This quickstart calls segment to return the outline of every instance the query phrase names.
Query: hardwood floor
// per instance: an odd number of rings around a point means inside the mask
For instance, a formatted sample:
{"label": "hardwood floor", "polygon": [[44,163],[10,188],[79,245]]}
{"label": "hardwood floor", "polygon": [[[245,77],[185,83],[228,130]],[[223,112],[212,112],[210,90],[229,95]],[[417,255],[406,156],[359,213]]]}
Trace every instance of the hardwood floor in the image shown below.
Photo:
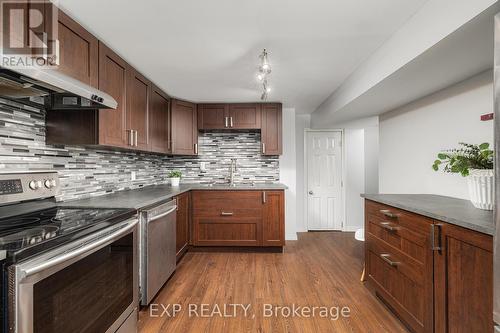
{"label": "hardwood floor", "polygon": [[[203,332],[264,332],[408,332],[405,328],[373,294],[359,280],[362,269],[363,245],[353,239],[353,233],[322,232],[299,234],[299,241],[288,241],[283,253],[213,252],[188,252],[178,265],[176,273],[160,292],[149,307],[141,310],[139,318],[139,333],[170,332],[180,333]],[[278,317],[264,317],[264,304],[278,306],[325,307],[338,307],[339,313],[343,307],[349,307],[349,315],[336,317],[335,309],[327,316],[317,309],[314,317],[306,318],[307,312],[302,312],[303,317],[287,317],[287,310],[280,311]],[[224,318],[217,314],[212,317],[200,317],[202,304],[208,304],[208,315],[218,305],[223,315],[234,315],[233,309],[229,304],[250,305],[246,317],[244,309],[238,306],[235,317]],[[176,304],[183,308],[173,318],[172,307]],[[226,313],[222,312],[224,304],[228,307]],[[164,307],[169,311],[162,314]]]}

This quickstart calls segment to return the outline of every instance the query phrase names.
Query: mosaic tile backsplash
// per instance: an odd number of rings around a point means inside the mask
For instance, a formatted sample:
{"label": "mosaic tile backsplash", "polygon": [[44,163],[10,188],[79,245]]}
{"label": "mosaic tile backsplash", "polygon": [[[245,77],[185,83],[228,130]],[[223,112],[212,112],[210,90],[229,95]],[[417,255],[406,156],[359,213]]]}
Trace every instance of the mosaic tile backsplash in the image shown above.
{"label": "mosaic tile backsplash", "polygon": [[[101,195],[121,190],[137,188],[148,185],[168,183],[166,174],[172,170],[180,170],[183,174],[183,183],[193,183],[228,182],[230,159],[237,158],[237,171],[235,175],[236,182],[279,182],[279,156],[261,156],[260,151],[260,133],[252,131],[230,132],[211,132],[199,133],[199,155],[195,157],[176,157],[145,153],[121,152],[74,146],[51,146],[45,144],[45,111],[5,100],[0,98],[0,171],[16,170],[57,170],[61,179],[62,191],[57,200],[68,200]],[[206,171],[200,171],[200,162],[206,162]],[[136,172],[136,181],[131,181],[131,172]]]}

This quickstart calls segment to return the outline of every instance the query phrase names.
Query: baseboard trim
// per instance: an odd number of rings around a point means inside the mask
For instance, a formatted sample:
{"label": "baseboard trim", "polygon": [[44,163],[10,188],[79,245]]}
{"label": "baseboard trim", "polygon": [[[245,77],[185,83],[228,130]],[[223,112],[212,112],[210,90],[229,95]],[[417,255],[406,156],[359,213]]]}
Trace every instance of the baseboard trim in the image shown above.
{"label": "baseboard trim", "polygon": [[287,233],[285,236],[285,240],[298,240],[297,233]]}

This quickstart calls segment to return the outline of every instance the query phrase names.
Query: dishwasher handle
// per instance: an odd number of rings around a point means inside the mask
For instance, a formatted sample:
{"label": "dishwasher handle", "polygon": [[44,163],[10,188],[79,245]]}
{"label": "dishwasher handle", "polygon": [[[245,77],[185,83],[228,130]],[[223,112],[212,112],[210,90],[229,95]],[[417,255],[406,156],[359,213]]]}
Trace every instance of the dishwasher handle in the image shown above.
{"label": "dishwasher handle", "polygon": [[177,210],[177,205],[175,205],[167,211],[162,213],[158,215],[156,215],[151,218],[147,218],[147,223],[149,223],[159,219],[163,217],[168,215]]}

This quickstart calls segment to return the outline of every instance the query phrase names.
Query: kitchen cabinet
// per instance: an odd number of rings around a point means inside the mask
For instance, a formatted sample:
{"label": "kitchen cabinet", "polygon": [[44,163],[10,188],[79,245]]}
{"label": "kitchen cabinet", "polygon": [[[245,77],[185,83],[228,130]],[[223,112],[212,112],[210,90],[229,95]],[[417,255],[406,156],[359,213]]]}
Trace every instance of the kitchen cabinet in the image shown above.
{"label": "kitchen cabinet", "polygon": [[261,129],[261,104],[255,103],[243,103],[221,104],[198,104],[198,125],[200,130],[225,129]]}
{"label": "kitchen cabinet", "polygon": [[493,332],[493,245],[491,236],[483,234],[445,223],[438,222],[436,226],[436,238],[440,244],[441,249],[435,252],[435,271],[434,275],[435,295],[435,332]]}
{"label": "kitchen cabinet", "polygon": [[58,10],[58,24],[59,58],[57,70],[84,83],[94,87],[98,87],[98,41],[99,40],[61,10]]}
{"label": "kitchen cabinet", "polygon": [[228,114],[229,104],[198,104],[198,128],[201,130],[224,129],[229,128],[229,118]]}
{"label": "kitchen cabinet", "polygon": [[150,81],[148,80],[133,68],[130,68],[129,73],[127,92],[127,130],[129,132],[133,147],[140,150],[149,150],[149,125],[148,121],[149,109],[149,101],[151,85]]}
{"label": "kitchen cabinet", "polygon": [[170,153],[171,149],[171,128],[170,98],[159,88],[153,85],[151,91],[149,115],[149,127],[150,147],[150,151],[160,153]]}
{"label": "kitchen cabinet", "polygon": [[187,250],[190,239],[190,227],[189,229],[190,221],[190,192],[186,192],[176,197],[177,204],[176,227],[176,257],[178,262],[180,259]]}
{"label": "kitchen cabinet", "polygon": [[172,155],[198,155],[198,137],[197,114],[197,109],[196,104],[180,100],[174,99],[171,105],[172,129]]}
{"label": "kitchen cabinet", "polygon": [[261,109],[261,147],[263,155],[282,155],[282,105],[278,103],[268,103],[266,104],[262,104]]}
{"label": "kitchen cabinet", "polygon": [[284,191],[263,191],[263,197],[262,228],[262,246],[285,246],[284,213]]}
{"label": "kitchen cabinet", "polygon": [[[110,95],[117,101],[118,105],[115,110],[109,109],[103,109],[98,111],[98,144],[107,146],[122,147],[127,147],[132,145],[132,141],[127,133],[127,92],[129,72],[129,67],[126,62],[103,43],[99,41],[99,80],[98,89]],[[85,110],[78,112],[86,112]]]}
{"label": "kitchen cabinet", "polygon": [[229,104],[228,116],[229,118],[229,127],[233,129],[261,129],[261,104],[250,103],[242,104]]}
{"label": "kitchen cabinet", "polygon": [[253,190],[249,191],[192,191],[193,234],[193,246],[251,246],[255,247],[266,246],[280,247],[284,245],[284,191],[264,191]]}
{"label": "kitchen cabinet", "polygon": [[365,207],[365,227],[366,233],[365,260],[367,280],[378,296],[384,300],[401,320],[414,332],[492,332],[493,276],[492,238],[493,237],[386,205],[366,200]]}

